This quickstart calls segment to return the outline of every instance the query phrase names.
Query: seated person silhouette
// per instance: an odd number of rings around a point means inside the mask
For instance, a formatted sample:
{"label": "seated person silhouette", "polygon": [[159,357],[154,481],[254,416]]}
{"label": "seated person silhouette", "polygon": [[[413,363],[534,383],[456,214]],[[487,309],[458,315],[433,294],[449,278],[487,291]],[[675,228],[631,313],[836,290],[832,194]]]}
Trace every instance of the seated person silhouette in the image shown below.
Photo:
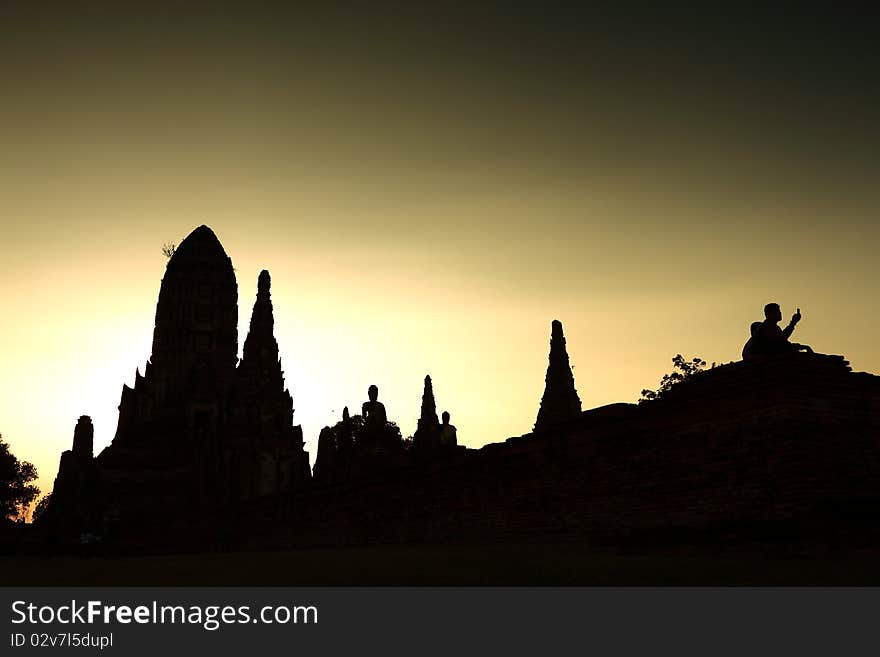
{"label": "seated person silhouette", "polygon": [[457,432],[456,427],[450,424],[450,415],[448,411],[444,411],[442,414],[442,424],[440,428],[440,444],[443,446],[457,446]]}
{"label": "seated person silhouette", "polygon": [[765,318],[764,322],[752,324],[752,336],[743,349],[743,357],[749,359],[761,356],[771,356],[798,351],[813,352],[809,346],[790,342],[789,339],[801,317],[800,309],[793,315],[788,325],[783,329],[778,325],[782,318],[780,307],[775,303],[769,303],[764,307]]}
{"label": "seated person silhouette", "polygon": [[377,400],[378,396],[378,387],[375,385],[371,385],[368,390],[368,396],[369,400],[362,405],[362,416],[366,425],[370,427],[384,427],[387,421],[386,411],[384,405]]}
{"label": "seated person silhouette", "polygon": [[750,337],[745,344],[742,351],[742,356],[743,360],[749,360],[756,357],[758,348],[757,343],[760,338],[758,337],[763,324],[762,322],[757,321],[750,324]]}

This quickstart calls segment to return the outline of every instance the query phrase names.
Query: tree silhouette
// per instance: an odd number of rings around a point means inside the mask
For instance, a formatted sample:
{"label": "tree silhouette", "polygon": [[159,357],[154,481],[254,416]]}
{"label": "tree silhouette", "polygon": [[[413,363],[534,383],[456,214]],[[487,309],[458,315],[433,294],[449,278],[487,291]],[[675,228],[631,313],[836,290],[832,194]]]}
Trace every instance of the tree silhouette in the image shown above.
{"label": "tree silhouette", "polygon": [[672,360],[673,366],[673,371],[663,376],[657,390],[643,389],[641,393],[640,403],[657,400],[667,393],[674,386],[682,382],[703,371],[707,363],[699,357],[695,357],[689,361],[684,359],[681,354],[677,354]]}
{"label": "tree silhouette", "polygon": [[5,443],[0,434],[0,519],[23,520],[31,503],[39,494],[39,489],[31,483],[38,478],[35,466],[28,462],[18,460],[10,451],[9,445]]}
{"label": "tree silhouette", "polygon": [[52,493],[48,493],[39,499],[34,508],[32,515],[32,521],[37,522],[44,514],[51,504]]}
{"label": "tree silhouette", "polygon": [[170,259],[174,254],[176,250],[176,244],[173,242],[169,242],[162,245],[162,253],[165,257]]}

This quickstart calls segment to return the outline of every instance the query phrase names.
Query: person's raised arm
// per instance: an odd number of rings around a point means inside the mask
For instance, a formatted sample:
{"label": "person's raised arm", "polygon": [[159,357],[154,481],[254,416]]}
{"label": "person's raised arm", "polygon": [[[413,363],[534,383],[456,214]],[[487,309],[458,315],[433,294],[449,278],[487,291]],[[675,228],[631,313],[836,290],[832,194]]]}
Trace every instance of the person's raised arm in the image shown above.
{"label": "person's raised arm", "polygon": [[788,340],[797,324],[801,319],[801,313],[799,307],[796,313],[792,317],[790,322],[787,327],[783,329],[782,333],[785,339]]}

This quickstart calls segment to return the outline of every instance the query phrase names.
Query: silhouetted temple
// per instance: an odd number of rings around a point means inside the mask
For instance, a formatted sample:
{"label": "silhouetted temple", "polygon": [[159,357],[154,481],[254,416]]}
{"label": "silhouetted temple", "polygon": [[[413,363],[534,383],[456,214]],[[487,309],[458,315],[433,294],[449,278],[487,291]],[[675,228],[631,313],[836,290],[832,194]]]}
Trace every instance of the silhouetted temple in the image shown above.
{"label": "silhouetted temple", "polygon": [[330,490],[314,488],[300,492],[288,518],[258,539],[261,545],[337,545],[394,542],[454,542],[579,541],[594,545],[717,545],[777,542],[800,545],[877,544],[880,533],[880,376],[853,372],[841,357],[794,353],[762,362],[738,362],[715,367],[675,386],[663,399],[643,404],[620,403],[588,410],[547,430],[489,444],[393,477]]}
{"label": "silhouetted temple", "polygon": [[[232,262],[209,227],[201,225],[182,241],[168,262],[157,305],[152,354],[143,375],[136,371],[134,387],[123,386],[117,431],[111,445],[91,462],[91,440],[78,442],[80,435],[91,431],[80,418],[72,451],[64,454],[48,518],[59,526],[63,508],[85,504],[93,510],[81,531],[107,532],[106,523],[126,535],[151,533],[149,528],[190,523],[194,517],[228,513],[238,505],[260,496],[287,493],[308,482],[310,473],[300,427],[294,425],[291,395],[286,391],[274,336],[269,273],[260,273],[256,300],[241,363],[237,363],[238,290]],[[88,472],[89,485],[68,483],[74,472]]]}
{"label": "silhouetted temple", "polygon": [[152,357],[132,388],[123,387],[117,432],[111,445],[93,458],[91,419],[82,416],[76,426],[72,450],[63,453],[50,506],[39,522],[60,543],[92,538],[134,549],[199,547],[219,541],[240,547],[325,546],[425,542],[572,540],[592,544],[675,544],[792,541],[857,544],[880,541],[880,376],[853,372],[843,357],[792,352],[713,367],[675,385],[658,399],[642,404],[617,404],[581,411],[560,321],[553,321],[544,392],[533,432],[474,450],[456,446],[456,431],[446,412],[439,424],[431,377],[425,377],[420,416],[412,441],[404,440],[372,384],[358,416],[344,410],[340,422],[321,430],[312,478],[278,355],[268,272],[261,272],[242,360],[237,364],[237,284],[230,260],[212,231],[203,225],[183,241],[168,263],[157,306]]}

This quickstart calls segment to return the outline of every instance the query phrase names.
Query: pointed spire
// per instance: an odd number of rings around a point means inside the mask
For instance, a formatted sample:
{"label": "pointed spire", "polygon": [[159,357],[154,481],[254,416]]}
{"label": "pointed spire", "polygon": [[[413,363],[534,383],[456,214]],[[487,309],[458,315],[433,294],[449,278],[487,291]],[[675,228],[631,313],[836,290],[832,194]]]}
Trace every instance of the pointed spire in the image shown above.
{"label": "pointed spire", "polygon": [[430,376],[426,376],[424,380],[424,387],[422,399],[420,418],[418,422],[418,428],[422,429],[439,426],[439,422],[436,411],[436,407],[433,390],[432,383]]}
{"label": "pointed spire", "polygon": [[347,406],[345,406],[343,410],[342,416],[343,422],[349,422],[350,420],[350,416],[349,411]]}
{"label": "pointed spire", "polygon": [[274,337],[274,317],[270,291],[271,279],[268,271],[264,270],[259,274],[257,296],[252,313],[249,331],[243,347],[243,361],[247,362],[255,360],[265,364],[271,363],[280,364],[277,342]]}
{"label": "pointed spire", "polygon": [[269,394],[274,400],[278,396],[286,401],[286,405],[292,406],[292,401],[284,388],[284,380],[280,362],[278,343],[274,336],[274,320],[270,289],[271,281],[268,271],[263,270],[259,276],[256,300],[253,307],[249,329],[243,348],[243,352],[237,375],[242,395],[246,397],[255,395],[265,400]]}
{"label": "pointed spire", "polygon": [[439,440],[440,424],[437,415],[432,383],[430,376],[426,376],[424,382],[424,388],[423,392],[420,417],[417,424],[417,429],[413,436],[413,447],[418,450],[429,449],[435,447]]}
{"label": "pointed spire", "polygon": [[545,388],[534,429],[540,431],[547,429],[557,424],[577,417],[581,412],[581,402],[577,394],[566,348],[566,343],[561,322],[553,319],[551,331],[549,362],[545,379]]}

